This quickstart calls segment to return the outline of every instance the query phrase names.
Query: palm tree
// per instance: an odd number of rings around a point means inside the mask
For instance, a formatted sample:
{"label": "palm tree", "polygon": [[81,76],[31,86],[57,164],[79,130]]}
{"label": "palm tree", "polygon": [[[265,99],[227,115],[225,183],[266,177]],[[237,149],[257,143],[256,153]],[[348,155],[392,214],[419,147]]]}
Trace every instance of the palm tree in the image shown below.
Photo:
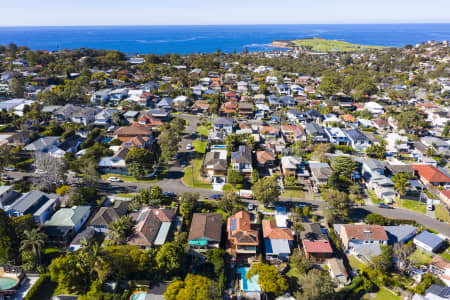
{"label": "palm tree", "polygon": [[25,230],[24,232],[25,238],[21,241],[21,245],[20,250],[23,251],[30,249],[31,249],[32,252],[38,259],[39,264],[41,261],[41,250],[42,248],[45,244],[46,235],[43,233],[37,228],[30,230]]}
{"label": "palm tree", "polygon": [[125,215],[110,225],[109,228],[112,235],[112,240],[113,240],[115,244],[123,244],[126,240],[128,236],[130,236],[133,230],[135,223],[129,215]]}

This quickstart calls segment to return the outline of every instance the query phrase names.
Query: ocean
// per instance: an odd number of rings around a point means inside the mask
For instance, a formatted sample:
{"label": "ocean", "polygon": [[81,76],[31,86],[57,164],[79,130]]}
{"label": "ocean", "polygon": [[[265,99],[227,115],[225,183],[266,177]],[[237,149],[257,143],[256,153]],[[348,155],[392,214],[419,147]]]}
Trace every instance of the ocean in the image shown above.
{"label": "ocean", "polygon": [[47,50],[86,48],[118,50],[131,55],[137,53],[142,54],[153,53],[157,54],[174,53],[182,54],[215,52],[219,48],[222,52],[229,53],[234,51],[241,52],[245,47],[250,51],[264,51],[272,49],[268,45],[274,40],[298,39],[315,37],[328,39],[339,40],[360,44],[386,46],[401,46],[435,40],[439,41],[450,40],[450,23],[444,24],[367,24],[335,25],[230,25],[200,26],[99,26],[47,27],[0,27],[0,44],[14,43],[20,46],[26,46],[32,49]]}

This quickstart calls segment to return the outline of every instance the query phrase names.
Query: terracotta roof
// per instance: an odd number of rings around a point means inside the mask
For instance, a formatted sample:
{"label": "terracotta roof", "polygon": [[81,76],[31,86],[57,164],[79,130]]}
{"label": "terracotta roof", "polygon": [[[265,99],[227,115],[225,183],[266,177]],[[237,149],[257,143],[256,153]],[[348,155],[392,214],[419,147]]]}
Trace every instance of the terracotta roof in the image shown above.
{"label": "terracotta roof", "polygon": [[342,230],[346,232],[348,240],[354,239],[359,240],[388,240],[388,238],[385,230],[382,226],[378,225],[362,225],[346,224],[342,226]]}
{"label": "terracotta roof", "polygon": [[192,108],[204,109],[205,110],[209,109],[210,104],[209,104],[207,100],[197,100],[197,102],[196,100],[192,106]]}
{"label": "terracotta roof", "polygon": [[379,126],[381,126],[386,127],[384,126],[389,126],[388,122],[386,120],[382,119],[376,119],[371,121],[373,122]]}
{"label": "terracotta roof", "polygon": [[[152,116],[148,114],[143,114],[138,118],[139,124],[144,125],[158,126],[162,126],[164,124],[161,120],[157,119]],[[141,123],[145,123],[146,124],[141,124]]]}
{"label": "terracotta roof", "polygon": [[278,133],[278,129],[273,126],[261,126],[260,129],[260,133],[263,134],[276,134]]}
{"label": "terracotta roof", "polygon": [[349,122],[356,122],[356,119],[353,115],[349,114],[343,114],[345,115],[341,115],[341,117],[344,121]]}
{"label": "terracotta roof", "polygon": [[265,163],[268,161],[273,161],[275,160],[275,156],[274,156],[273,152],[269,151],[256,151],[257,161],[261,163]]}
{"label": "terracotta roof", "polygon": [[450,190],[441,190],[440,193],[444,195],[446,198],[450,199]]}
{"label": "terracotta roof", "polygon": [[123,143],[122,144],[123,147],[140,147],[144,145],[151,139],[149,137],[141,136],[136,136],[129,139],[129,140]]}
{"label": "terracotta roof", "polygon": [[207,238],[216,241],[221,241],[222,216],[221,214],[207,213],[194,213],[192,220],[188,240],[193,240],[201,238]]}
{"label": "terracotta roof", "polygon": [[450,271],[450,262],[443,258],[439,256],[435,256],[430,262],[429,264],[434,266],[440,269],[446,271],[444,270],[449,269]]}
{"label": "terracotta roof", "polygon": [[114,133],[114,134],[119,136],[122,135],[130,136],[145,135],[149,136],[151,133],[151,127],[146,126],[135,122],[131,126],[118,128]]}
{"label": "terracotta roof", "polygon": [[275,239],[280,239],[293,240],[293,236],[291,231],[287,228],[277,228],[275,220],[263,220],[262,222],[263,236],[264,238]]}
{"label": "terracotta roof", "polygon": [[418,172],[421,177],[425,178],[428,182],[433,183],[433,182],[442,183],[446,183],[450,182],[450,178],[441,171],[435,167],[430,165],[424,164],[422,165],[414,165],[412,166],[414,170]]}
{"label": "terracotta roof", "polygon": [[250,245],[259,245],[258,231],[251,229],[250,216],[248,212],[244,211],[240,211],[227,219],[227,223],[228,237],[229,240],[234,240],[235,244]]}
{"label": "terracotta roof", "polygon": [[302,241],[305,252],[310,253],[333,253],[333,251],[329,242],[330,241],[312,241],[304,240]]}

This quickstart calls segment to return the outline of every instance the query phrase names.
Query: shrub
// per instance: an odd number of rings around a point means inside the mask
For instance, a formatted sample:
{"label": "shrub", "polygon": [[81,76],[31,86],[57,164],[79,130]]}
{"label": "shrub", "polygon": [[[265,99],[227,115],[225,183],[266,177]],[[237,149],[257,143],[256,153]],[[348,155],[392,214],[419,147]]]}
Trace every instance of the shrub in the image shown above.
{"label": "shrub", "polygon": [[64,195],[68,193],[71,187],[67,185],[62,185],[62,186],[56,189],[56,194],[60,195]]}
{"label": "shrub", "polygon": [[46,284],[50,281],[50,275],[48,274],[42,274],[36,282],[31,288],[26,295],[24,299],[25,300],[38,300],[38,294],[37,294],[40,290]]}

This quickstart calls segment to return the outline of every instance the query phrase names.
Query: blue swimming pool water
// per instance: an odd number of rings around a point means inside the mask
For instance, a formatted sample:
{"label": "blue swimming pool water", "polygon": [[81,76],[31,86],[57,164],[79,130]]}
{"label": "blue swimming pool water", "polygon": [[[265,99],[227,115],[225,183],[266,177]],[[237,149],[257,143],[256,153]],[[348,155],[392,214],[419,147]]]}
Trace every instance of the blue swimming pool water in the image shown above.
{"label": "blue swimming pool water", "polygon": [[133,294],[130,299],[131,300],[145,300],[146,296],[146,292],[139,292],[134,294]]}
{"label": "blue swimming pool water", "polygon": [[241,289],[242,290],[248,292],[257,292],[261,291],[261,289],[257,282],[258,280],[258,275],[253,276],[250,280],[246,280],[246,275],[249,269],[249,267],[241,267],[237,270],[241,275],[242,282]]}
{"label": "blue swimming pool water", "polygon": [[0,277],[0,290],[6,290],[10,289],[15,286],[18,281],[17,279],[5,277]]}

